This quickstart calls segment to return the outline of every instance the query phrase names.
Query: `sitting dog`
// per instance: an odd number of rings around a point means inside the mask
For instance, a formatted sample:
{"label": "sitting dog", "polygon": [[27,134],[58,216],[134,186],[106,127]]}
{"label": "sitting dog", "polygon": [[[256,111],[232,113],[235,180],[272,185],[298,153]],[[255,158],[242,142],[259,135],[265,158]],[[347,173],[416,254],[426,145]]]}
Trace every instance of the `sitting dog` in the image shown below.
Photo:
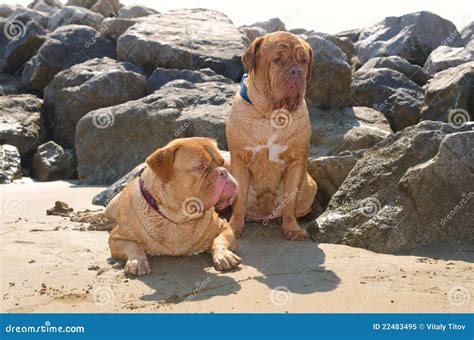
{"label": "sitting dog", "polygon": [[237,248],[234,233],[227,221],[220,218],[214,208],[223,209],[232,204],[237,188],[236,182],[224,166],[224,161],[214,141],[206,138],[186,138],[174,140],[164,147],[157,150],[147,158],[145,168],[139,177],[130,182],[107,206],[103,216],[116,222],[109,237],[109,246],[113,257],[126,260],[125,273],[136,275],[150,274],[150,267],[146,255],[160,255],[183,256],[207,251],[211,252],[214,265],[217,270],[228,270],[237,266],[241,260],[233,251]]}
{"label": "sitting dog", "polygon": [[309,213],[317,190],[317,185],[307,172],[307,160],[309,152],[311,129],[308,110],[304,98],[307,79],[311,76],[312,56],[312,49],[305,41],[288,32],[277,32],[255,39],[243,56],[242,61],[249,73],[243,79],[239,90],[233,100],[232,108],[226,124],[226,135],[231,156],[231,172],[238,182],[239,186],[230,223],[238,236],[244,231],[246,216],[254,220],[264,220],[282,217],[282,233],[287,240],[305,240],[309,238],[307,232],[299,227],[296,219]]}

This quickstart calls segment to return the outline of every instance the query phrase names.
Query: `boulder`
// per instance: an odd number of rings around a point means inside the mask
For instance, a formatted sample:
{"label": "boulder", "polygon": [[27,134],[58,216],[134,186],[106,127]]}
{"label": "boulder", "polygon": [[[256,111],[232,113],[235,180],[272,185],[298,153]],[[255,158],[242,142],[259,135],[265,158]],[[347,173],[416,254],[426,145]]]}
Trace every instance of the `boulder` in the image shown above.
{"label": "boulder", "polygon": [[310,158],[308,162],[308,172],[313,179],[317,182],[318,190],[313,207],[320,207],[324,210],[327,206],[331,198],[337,191],[342,184],[349,173],[359,159],[361,159],[365,150],[361,150],[357,151],[345,151],[335,156],[329,156],[314,158]]}
{"label": "boulder", "polygon": [[149,80],[150,92],[153,92],[157,90],[167,83],[177,79],[182,79],[193,83],[214,82],[231,83],[233,82],[229,79],[217,74],[213,70],[209,69],[204,69],[196,71],[190,70],[168,69],[161,68],[157,68],[150,77]]}
{"label": "boulder", "polygon": [[[4,47],[0,53],[0,72],[5,72],[13,74],[20,70],[29,59],[33,56],[47,38],[45,37],[46,31],[35,20],[31,20],[24,24],[19,20],[15,26],[15,22],[7,22],[8,28],[4,31],[10,39],[9,43]],[[13,33],[13,35],[9,35],[9,33]]]}
{"label": "boulder", "polygon": [[472,48],[474,48],[474,22],[473,20],[470,24],[463,28],[463,29],[461,32],[461,38],[464,45],[464,46]]}
{"label": "boulder", "polygon": [[62,3],[58,0],[34,0],[33,2],[28,5],[28,8],[35,10],[52,14],[63,7]]}
{"label": "boulder", "polygon": [[59,145],[51,141],[39,146],[33,158],[32,167],[34,177],[41,181],[50,181],[68,179],[74,178],[75,172],[75,167],[74,152],[71,150],[65,150]]}
{"label": "boulder", "polygon": [[423,93],[421,88],[401,73],[387,68],[379,69],[359,69],[353,76],[350,95],[353,105],[362,106],[369,106],[383,113],[388,120],[393,131],[399,131],[409,126],[416,124],[420,119],[421,109],[423,105]]}
{"label": "boulder", "polygon": [[456,48],[443,45],[444,46],[440,46],[431,52],[423,68],[426,72],[432,75],[448,68],[458,66],[458,65],[472,61],[474,61],[474,49],[472,49],[461,47]]}
{"label": "boulder", "polygon": [[157,148],[165,145],[173,139],[180,137],[202,136],[216,139],[221,148],[226,148],[225,133],[225,125],[227,114],[230,110],[231,100],[239,85],[217,82],[193,83],[183,80],[175,80],[166,84],[152,94],[135,101],[130,101],[120,105],[101,109],[90,112],[78,122],[76,132],[76,151],[78,162],[78,175],[82,183],[93,184],[111,184],[142,162]]}
{"label": "boulder", "polygon": [[332,108],[336,108],[344,105],[350,90],[351,78],[351,67],[347,62],[346,55],[333,43],[321,36],[317,35],[303,36],[313,50],[313,60],[311,77],[307,84],[306,97],[309,105],[325,109]]}
{"label": "boulder", "polygon": [[99,13],[105,17],[110,17],[119,15],[118,14],[119,10],[122,6],[119,1],[120,0],[98,0],[90,9],[95,12]]}
{"label": "boulder", "polygon": [[12,95],[17,94],[27,93],[28,89],[21,80],[21,78],[17,77],[17,76],[5,73],[0,73],[0,96]]}
{"label": "boulder", "polygon": [[99,29],[101,23],[104,18],[101,14],[97,13],[85,8],[74,6],[66,6],[53,14],[49,21],[48,26],[48,31],[53,31],[57,28],[61,26],[70,25],[83,25],[92,27],[97,30]]}
{"label": "boulder", "polygon": [[361,29],[351,29],[353,30],[349,30],[338,32],[340,33],[335,34],[336,37],[342,38],[346,38],[350,40],[351,42],[355,43],[359,40],[360,32],[361,34]]}
{"label": "boulder", "polygon": [[243,27],[239,27],[239,31],[247,38],[246,43],[247,46],[251,44],[256,38],[257,38],[265,35],[269,33],[263,29],[263,28],[255,26],[241,26]]}
{"label": "boulder", "polygon": [[398,56],[390,56],[388,57],[378,57],[369,59],[359,70],[375,69],[384,68],[388,68],[399,72],[405,75],[406,77],[420,86],[424,86],[430,77],[430,75],[426,72],[418,65],[413,65],[403,58]]}
{"label": "boulder", "polygon": [[424,100],[425,104],[421,114],[422,120],[436,120],[448,122],[455,125],[474,119],[474,102],[474,61],[450,68],[435,74],[425,87],[425,96]]}
{"label": "boulder", "polygon": [[7,20],[13,23],[14,22],[21,22],[24,24],[31,20],[34,20],[46,29],[48,24],[49,18],[49,13],[42,12],[27,8],[23,7],[17,7],[10,15]]}
{"label": "boulder", "polygon": [[155,14],[159,14],[159,12],[153,9],[143,6],[137,5],[133,5],[135,6],[125,6],[119,9],[118,16],[119,18],[130,19],[135,18],[144,17]]}
{"label": "boulder", "polygon": [[148,94],[148,86],[147,79],[140,67],[127,62],[118,62],[109,58],[96,58],[69,68],[57,74],[44,91],[44,108],[47,126],[52,139],[66,148],[75,148],[75,131],[77,122],[88,112],[101,108],[112,106],[143,97]]}
{"label": "boulder", "polygon": [[136,19],[131,19],[117,18],[107,18],[101,22],[99,33],[105,37],[112,39],[113,41],[117,41],[120,36],[130,27],[139,21]]}
{"label": "boulder", "polygon": [[440,122],[422,122],[388,138],[365,152],[363,158],[357,162],[339,189],[332,197],[327,209],[308,229],[312,238],[319,242],[338,243],[384,253],[393,253],[412,250],[422,246],[448,242],[452,243],[458,241],[464,244],[474,238],[474,174],[472,166],[474,162],[474,137],[473,124],[455,128]]}
{"label": "boulder", "polygon": [[312,157],[331,156],[337,155],[341,152],[346,150],[353,151],[370,148],[381,140],[392,134],[389,124],[383,114],[370,108],[364,107],[351,107],[329,110],[322,110],[314,107],[309,108],[312,132],[310,153]]}
{"label": "boulder", "polygon": [[5,33],[6,33],[7,29],[9,26],[6,27],[6,25],[11,25],[9,21],[7,19],[3,18],[0,17],[0,51],[2,51],[5,47],[10,41],[10,40]]}
{"label": "boulder", "polygon": [[382,21],[372,26],[361,31],[356,47],[359,61],[363,64],[372,57],[399,55],[411,63],[423,66],[429,54],[437,47],[441,45],[446,45],[456,47],[462,46],[462,42],[459,34],[454,24],[433,13],[424,11],[404,15],[399,17],[387,17]]}
{"label": "boulder", "polygon": [[240,58],[245,50],[245,44],[244,37],[224,14],[215,11],[202,9],[187,9],[171,11],[163,15],[154,15],[146,17],[140,22],[129,28],[117,41],[117,51],[119,59],[139,63],[149,74],[157,67],[197,70],[195,69],[210,68],[217,73],[223,75],[236,81],[240,80],[243,73],[243,68]]}
{"label": "boulder", "polygon": [[259,27],[265,30],[266,32],[271,33],[279,31],[286,31],[286,29],[285,25],[282,20],[276,17],[272,18],[269,18],[271,19],[265,21],[257,22],[249,26],[255,27]]}
{"label": "boulder", "polygon": [[19,8],[23,8],[24,7],[20,5],[6,4],[0,4],[0,17],[3,18],[8,18],[13,12]]}
{"label": "boulder", "polygon": [[338,37],[330,34],[319,32],[313,32],[312,34],[318,35],[328,40],[338,47],[346,56],[346,60],[349,64],[350,63],[352,59],[356,54],[355,53],[355,47],[352,41],[349,39],[345,37]]}
{"label": "boulder", "polygon": [[0,184],[4,184],[11,183],[13,180],[22,178],[20,155],[18,150],[15,146],[4,144],[0,146]]}
{"label": "boulder", "polygon": [[96,0],[69,0],[66,2],[66,6],[76,6],[85,8],[89,9],[98,1]]}
{"label": "boulder", "polygon": [[0,96],[0,144],[9,144],[15,146],[18,150],[24,162],[25,166],[27,166],[37,147],[44,137],[43,123],[40,116],[42,108],[43,101],[35,96],[23,94],[25,95],[18,95]]}
{"label": "boulder", "polygon": [[48,34],[46,42],[41,47],[33,58],[28,61],[23,70],[22,75],[22,80],[34,90],[42,90],[53,79],[56,74],[65,69],[90,59],[105,57],[115,58],[116,55],[114,42],[107,38],[97,35],[97,31],[91,27],[76,25],[69,25],[57,28],[54,32]]}

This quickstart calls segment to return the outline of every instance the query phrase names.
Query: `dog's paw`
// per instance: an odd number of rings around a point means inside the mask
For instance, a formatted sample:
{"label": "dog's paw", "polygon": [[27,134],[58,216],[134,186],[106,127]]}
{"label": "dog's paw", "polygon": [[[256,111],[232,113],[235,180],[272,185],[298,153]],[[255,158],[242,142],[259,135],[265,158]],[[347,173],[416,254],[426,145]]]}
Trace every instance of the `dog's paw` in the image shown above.
{"label": "dog's paw", "polygon": [[231,221],[229,223],[233,231],[236,238],[240,238],[244,232],[245,228],[245,223],[238,223],[233,219],[231,219]]}
{"label": "dog's paw", "polygon": [[214,266],[217,270],[222,271],[229,270],[236,267],[237,266],[241,263],[241,258],[228,249],[224,249],[219,251],[213,255],[213,260]]}
{"label": "dog's paw", "polygon": [[151,272],[150,266],[148,261],[146,257],[139,257],[141,258],[130,259],[126,261],[125,268],[124,267],[125,274],[135,275],[140,276],[146,274],[150,274]]}
{"label": "dog's paw", "polygon": [[289,229],[283,229],[282,232],[283,237],[288,240],[297,241],[305,241],[309,240],[309,236],[306,230],[299,228],[297,229],[293,229],[287,230]]}

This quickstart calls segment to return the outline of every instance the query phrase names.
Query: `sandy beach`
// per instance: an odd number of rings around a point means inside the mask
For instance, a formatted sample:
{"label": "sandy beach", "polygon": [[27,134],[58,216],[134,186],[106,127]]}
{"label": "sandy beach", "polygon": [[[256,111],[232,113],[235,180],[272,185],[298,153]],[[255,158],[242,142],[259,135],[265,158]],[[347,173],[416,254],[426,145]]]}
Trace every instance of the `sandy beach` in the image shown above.
{"label": "sandy beach", "polygon": [[126,277],[119,263],[110,258],[107,242],[109,232],[88,230],[88,225],[70,221],[67,217],[46,216],[46,209],[51,208],[57,200],[66,202],[77,211],[87,209],[101,209],[90,204],[92,196],[101,191],[104,187],[81,187],[72,182],[60,181],[39,184],[25,178],[21,181],[0,187],[2,212],[1,235],[1,312],[191,312],[208,313],[231,312],[427,312],[473,312],[474,279],[473,275],[474,245],[450,244],[418,250],[410,254],[398,255],[377,254],[366,250],[340,245],[285,241],[280,235],[278,225],[248,224],[246,232],[239,242],[239,254],[244,261],[238,270],[224,273],[217,272],[212,266],[210,256],[206,254],[182,258],[156,257],[151,259],[152,274],[144,277]]}

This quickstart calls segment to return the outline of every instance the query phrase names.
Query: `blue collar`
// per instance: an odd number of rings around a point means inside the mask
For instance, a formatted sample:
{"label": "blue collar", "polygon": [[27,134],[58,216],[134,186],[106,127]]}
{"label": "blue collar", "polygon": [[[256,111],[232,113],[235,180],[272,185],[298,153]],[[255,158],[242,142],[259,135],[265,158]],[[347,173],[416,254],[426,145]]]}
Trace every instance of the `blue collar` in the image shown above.
{"label": "blue collar", "polygon": [[243,74],[242,79],[240,83],[240,86],[239,93],[242,98],[251,105],[253,105],[249,97],[248,98],[247,87],[245,83],[246,78],[247,80],[248,74]]}

